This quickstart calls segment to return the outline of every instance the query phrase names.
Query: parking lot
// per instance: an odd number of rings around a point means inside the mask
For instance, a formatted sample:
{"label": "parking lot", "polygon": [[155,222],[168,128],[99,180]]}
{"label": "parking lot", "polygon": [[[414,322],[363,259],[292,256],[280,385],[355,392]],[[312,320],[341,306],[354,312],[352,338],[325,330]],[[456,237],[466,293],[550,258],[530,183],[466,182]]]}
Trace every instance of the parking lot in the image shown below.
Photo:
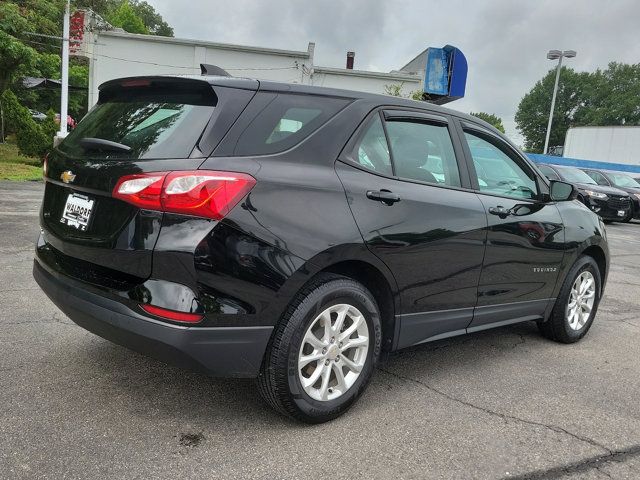
{"label": "parking lot", "polygon": [[375,374],[370,387],[351,412],[331,423],[317,426],[301,425],[279,416],[262,403],[252,381],[212,379],[171,367],[120,347],[82,330],[60,313],[38,288],[31,276],[33,245],[38,229],[38,208],[42,193],[42,183],[0,183],[0,478],[523,478],[640,478],[640,277],[640,223],[607,225],[612,261],[606,292],[593,328],[581,343],[562,346],[539,337],[535,324],[524,324],[434,343],[394,354]]}

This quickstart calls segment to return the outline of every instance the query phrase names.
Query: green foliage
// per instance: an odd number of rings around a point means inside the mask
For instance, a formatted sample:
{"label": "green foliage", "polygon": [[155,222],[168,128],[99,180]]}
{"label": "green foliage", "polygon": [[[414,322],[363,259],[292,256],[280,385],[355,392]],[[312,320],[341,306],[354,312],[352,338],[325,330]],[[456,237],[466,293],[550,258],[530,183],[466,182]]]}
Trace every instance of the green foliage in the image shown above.
{"label": "green foliage", "polygon": [[481,119],[490,124],[498,130],[503,133],[505,133],[505,131],[502,120],[501,118],[494,114],[490,114],[485,112],[479,112],[475,113],[470,111],[470,115],[474,116]]}
{"label": "green foliage", "polygon": [[404,85],[404,82],[402,82],[398,84],[388,84],[384,86],[385,94],[387,95],[406,98],[419,101],[425,101],[425,93],[419,90],[413,91],[408,94],[403,94],[402,89]]}
{"label": "green foliage", "polygon": [[[576,72],[570,68],[562,67],[549,145],[563,145],[567,129],[574,126],[636,125],[640,125],[640,64],[629,65],[612,62],[605,71],[598,70],[592,73],[586,72]],[[524,146],[528,151],[540,152],[543,150],[555,76],[555,69],[548,72],[523,98],[518,107],[515,118],[518,129],[525,139]]]}
{"label": "green foliage", "polygon": [[173,37],[174,33],[173,29],[165,22],[161,15],[157,13],[151,5],[145,1],[131,0],[131,5],[136,14],[143,22],[145,26],[151,34],[162,36]]}
{"label": "green foliage", "polygon": [[[174,34],[173,30],[155,10],[148,2],[141,0],[75,0],[73,3],[76,8],[88,8],[99,14],[115,26],[121,27],[129,32],[136,33],[149,33],[155,35],[172,37]],[[123,3],[127,3],[129,7],[125,7],[126,12],[123,14],[117,12],[121,10]],[[124,18],[119,17],[123,15],[132,23],[126,27],[124,24]],[[140,23],[132,17],[137,17],[144,24],[145,32],[140,27]]]}
{"label": "green foliage", "polygon": [[20,104],[15,94],[10,90],[5,90],[0,97],[0,101],[4,114],[6,131],[10,133],[15,132],[17,145],[19,150],[22,155],[42,158],[52,147],[53,139],[57,126],[51,116],[40,124],[33,120],[28,109]]}
{"label": "green foliage", "polygon": [[142,19],[138,16],[128,0],[124,0],[117,8],[106,17],[107,21],[114,26],[122,28],[129,33],[146,34],[150,33],[148,29],[145,25]]}
{"label": "green foliage", "polygon": [[581,122],[585,125],[640,125],[640,64],[631,65],[612,62],[605,71],[598,70],[592,74],[592,84],[589,92],[589,101],[588,106],[582,114]]}
{"label": "green foliage", "polygon": [[402,97],[402,91],[403,83],[398,83],[400,84],[390,84],[384,85],[385,94],[391,96]]}
{"label": "green foliage", "polygon": [[[29,76],[59,79],[61,70],[60,44],[55,40],[29,35],[30,32],[54,36],[62,36],[62,18],[66,0],[19,0],[13,1],[1,0],[0,5],[0,98],[5,116],[5,129],[7,133],[15,133],[17,147],[22,154],[41,158],[52,147],[52,140],[58,127],[53,118],[59,109],[60,91],[45,89],[23,89],[21,83],[22,77]],[[113,24],[133,33],[149,33],[172,36],[174,32],[148,2],[137,0],[76,0],[71,2],[73,8],[90,8]],[[88,66],[85,59],[71,58],[69,69],[69,84],[75,86],[88,86]],[[78,121],[86,112],[87,92],[71,91],[69,97],[68,113]],[[32,119],[28,108],[50,112],[46,120],[39,122]]]}
{"label": "green foliage", "polygon": [[35,166],[41,166],[41,160],[34,157],[26,157],[20,154],[17,147],[15,136],[12,135],[7,137],[5,143],[0,143],[0,164],[6,163],[23,164]]}
{"label": "green foliage", "polygon": [[18,38],[26,32],[30,28],[28,20],[22,15],[19,6],[14,3],[5,2],[0,4],[0,94],[10,85],[15,73],[22,67],[20,66],[32,67],[35,62],[37,54],[34,49],[28,46]]}

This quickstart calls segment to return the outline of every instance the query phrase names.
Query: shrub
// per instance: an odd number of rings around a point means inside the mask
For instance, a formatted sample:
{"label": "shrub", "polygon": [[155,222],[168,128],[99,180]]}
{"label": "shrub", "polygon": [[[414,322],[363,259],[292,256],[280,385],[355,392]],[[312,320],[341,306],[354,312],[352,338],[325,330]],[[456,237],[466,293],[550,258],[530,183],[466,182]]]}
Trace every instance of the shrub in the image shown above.
{"label": "shrub", "polygon": [[27,156],[34,156],[42,159],[53,146],[53,136],[58,128],[52,116],[48,118],[41,123],[37,123],[32,117],[28,109],[20,104],[14,93],[9,90],[5,90],[0,98],[5,118],[5,129],[7,133],[15,132],[17,144],[20,153]]}

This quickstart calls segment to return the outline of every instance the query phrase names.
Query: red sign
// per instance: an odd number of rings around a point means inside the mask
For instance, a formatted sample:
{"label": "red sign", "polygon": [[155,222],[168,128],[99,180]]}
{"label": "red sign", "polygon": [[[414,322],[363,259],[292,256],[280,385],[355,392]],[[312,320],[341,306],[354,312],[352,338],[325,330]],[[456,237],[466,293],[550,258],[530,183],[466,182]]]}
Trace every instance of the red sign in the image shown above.
{"label": "red sign", "polygon": [[75,55],[81,55],[85,54],[82,47],[82,43],[84,38],[85,28],[85,12],[82,10],[77,10],[70,18],[70,27],[69,42],[70,54]]}

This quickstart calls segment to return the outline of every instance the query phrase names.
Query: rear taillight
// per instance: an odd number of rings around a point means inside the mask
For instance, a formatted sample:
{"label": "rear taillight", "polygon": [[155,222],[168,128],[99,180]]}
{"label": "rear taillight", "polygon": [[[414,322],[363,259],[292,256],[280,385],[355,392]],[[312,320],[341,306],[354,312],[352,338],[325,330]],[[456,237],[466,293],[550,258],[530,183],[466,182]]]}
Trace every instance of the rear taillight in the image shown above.
{"label": "rear taillight", "polygon": [[252,189],[256,182],[252,176],[242,173],[197,170],[136,174],[123,177],[116,183],[112,196],[142,208],[205,217],[220,220]]}
{"label": "rear taillight", "polygon": [[44,156],[42,168],[43,168],[43,177],[46,177],[48,172],[48,161],[49,155],[48,153]]}

